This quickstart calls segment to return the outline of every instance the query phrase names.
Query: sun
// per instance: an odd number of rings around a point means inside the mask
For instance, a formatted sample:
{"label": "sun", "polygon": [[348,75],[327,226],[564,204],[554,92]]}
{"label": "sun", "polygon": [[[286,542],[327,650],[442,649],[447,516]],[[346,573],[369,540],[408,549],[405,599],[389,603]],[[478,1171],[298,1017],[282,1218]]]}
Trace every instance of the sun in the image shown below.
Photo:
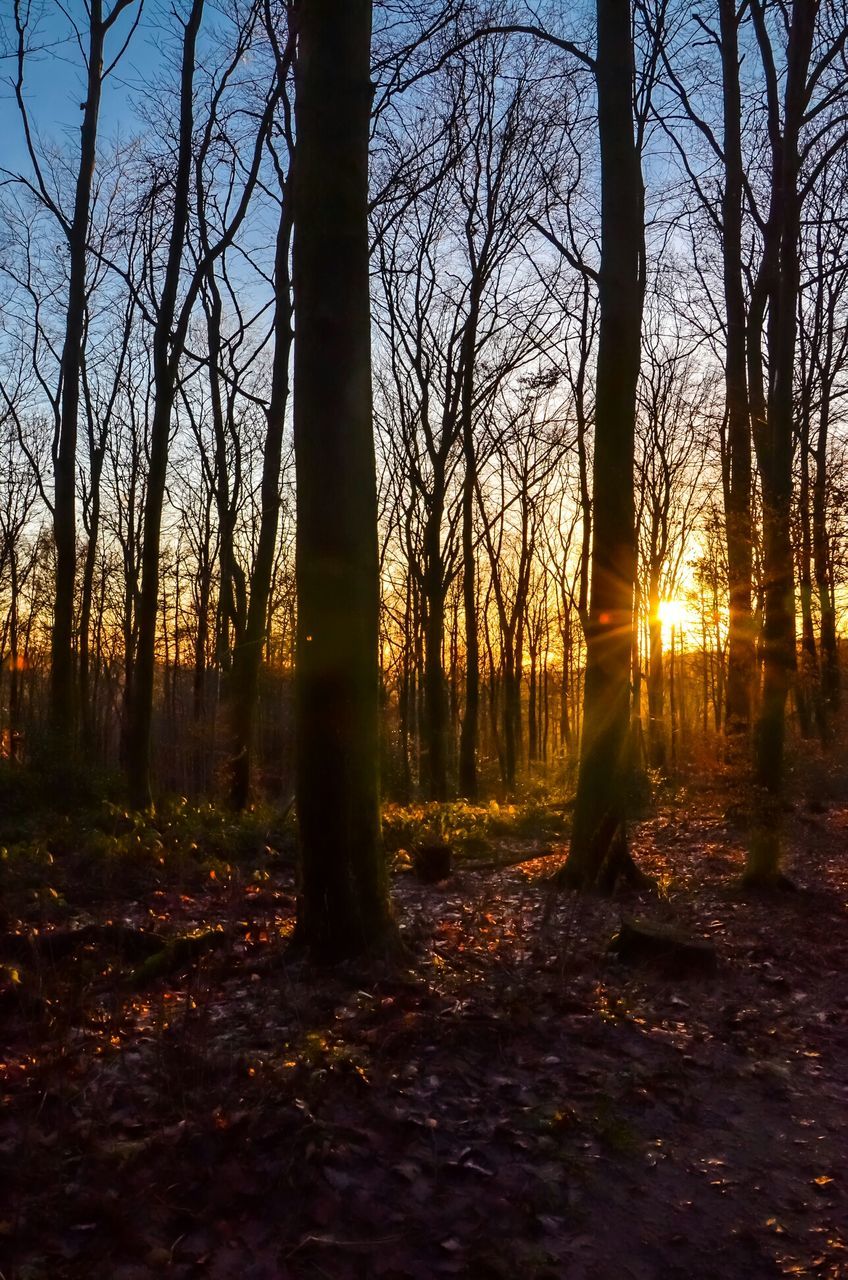
{"label": "sun", "polygon": [[678,628],[685,622],[687,610],[684,603],[678,600],[664,600],[659,603],[658,610],[659,617],[664,627],[669,628],[673,627]]}
{"label": "sun", "polygon": [[679,632],[686,622],[688,612],[686,606],[682,601],[671,599],[660,601],[658,608],[658,614],[663,630],[663,639],[665,643],[669,642],[672,632]]}

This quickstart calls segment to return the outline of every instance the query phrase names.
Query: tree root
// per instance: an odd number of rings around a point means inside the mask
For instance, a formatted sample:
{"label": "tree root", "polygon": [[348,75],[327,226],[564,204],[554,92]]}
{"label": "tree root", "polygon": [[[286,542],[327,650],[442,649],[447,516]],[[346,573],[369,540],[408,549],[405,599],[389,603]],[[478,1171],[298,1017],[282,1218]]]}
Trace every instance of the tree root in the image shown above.
{"label": "tree root", "polygon": [[790,893],[797,892],[798,887],[792,879],[781,872],[752,869],[746,869],[740,880],[740,886],[743,891],[748,891],[766,893]]}
{"label": "tree root", "polygon": [[99,946],[118,952],[128,960],[142,960],[160,951],[167,944],[159,934],[109,921],[103,924],[90,924],[78,928],[60,929],[35,934],[15,933],[0,935],[0,959],[32,964],[45,963],[58,963],[86,947]]}
{"label": "tree root", "polygon": [[147,957],[142,964],[131,972],[127,980],[129,986],[139,989],[188,966],[210,952],[219,950],[229,942],[232,936],[230,932],[220,928],[210,928],[200,932],[177,938],[163,945],[161,938],[159,948]]}
{"label": "tree root", "polygon": [[658,922],[623,919],[618,934],[611,941],[609,950],[625,965],[652,967],[670,979],[714,974],[717,967],[717,956],[714,944],[707,940],[691,937],[679,928]]}
{"label": "tree root", "polygon": [[600,832],[596,844],[600,857],[595,856],[576,865],[571,856],[551,879],[556,888],[599,893],[604,896],[611,896],[622,889],[657,892],[657,882],[637,866],[629,850],[624,824],[619,822],[606,842],[602,842],[601,837],[606,832]]}

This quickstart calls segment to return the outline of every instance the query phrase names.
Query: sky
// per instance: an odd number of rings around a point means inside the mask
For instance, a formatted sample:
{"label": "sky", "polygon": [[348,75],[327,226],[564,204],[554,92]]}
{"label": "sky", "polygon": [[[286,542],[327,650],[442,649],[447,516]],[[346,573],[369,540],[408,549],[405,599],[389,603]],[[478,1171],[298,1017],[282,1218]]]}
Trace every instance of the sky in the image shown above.
{"label": "sky", "polygon": [[[82,56],[70,23],[55,0],[30,0],[33,52],[27,57],[24,93],[34,127],[46,143],[76,145],[81,118],[80,105],[84,97],[85,71]],[[133,107],[133,94],[154,79],[173,45],[175,25],[158,0],[146,0],[138,28],[122,60],[105,82],[101,110],[102,137],[107,138],[119,131],[134,132],[138,123]],[[0,0],[0,22],[2,57],[0,64],[0,113],[4,154],[3,167],[14,172],[28,168],[24,137],[14,95],[16,69],[13,0]],[[138,9],[134,3],[117,21],[107,40],[107,66],[126,38]],[[66,11],[73,17],[85,21],[84,0],[67,0]],[[112,0],[103,5],[108,12]]]}

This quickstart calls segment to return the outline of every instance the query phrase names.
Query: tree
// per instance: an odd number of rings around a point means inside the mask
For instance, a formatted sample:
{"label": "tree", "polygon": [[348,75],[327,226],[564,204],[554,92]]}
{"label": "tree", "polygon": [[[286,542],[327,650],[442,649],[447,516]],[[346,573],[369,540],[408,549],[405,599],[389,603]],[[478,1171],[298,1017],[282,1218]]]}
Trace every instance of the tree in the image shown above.
{"label": "tree", "polygon": [[121,15],[133,5],[137,5],[131,36],[141,12],[141,0],[116,0],[105,15],[102,0],[91,0],[84,30],[73,25],[77,43],[85,50],[86,82],[72,213],[64,212],[59,194],[51,191],[35,146],[24,91],[26,45],[32,7],[30,0],[14,0],[14,20],[17,38],[15,92],[34,178],[19,178],[55,218],[68,245],[68,276],[61,355],[59,363],[57,400],[60,404],[53,447],[54,496],[52,508],[56,561],[55,599],[52,636],[50,718],[57,747],[66,752],[72,747],[77,705],[75,684],[74,627],[77,563],[76,489],[80,396],[86,334],[88,241],[92,210],[99,115],[104,80],[125,51],[130,37],[126,37],[111,65],[104,69],[105,40]]}
{"label": "tree", "polygon": [[[745,877],[748,884],[780,884],[780,830],[785,761],[785,706],[796,665],[794,571],[791,531],[792,475],[798,306],[800,290],[800,244],[802,204],[816,173],[824,167],[824,161],[814,159],[810,173],[801,172],[815,140],[828,137],[828,108],[842,93],[827,85],[826,72],[847,37],[845,28],[813,56],[817,36],[818,0],[795,0],[788,24],[779,28],[785,35],[785,77],[781,96],[773,42],[762,0],[752,0],[751,13],[765,78],[770,161],[769,211],[763,234],[763,256],[752,297],[748,329],[749,386],[754,442],[761,476],[763,509],[764,635],[763,689],[755,743],[755,776],[769,797],[749,849]],[[841,119],[836,134],[837,145],[845,145]],[[824,83],[823,96],[811,103],[815,89]],[[813,120],[812,138],[804,138],[805,125]],[[823,111],[824,126],[817,122]]]}
{"label": "tree", "polygon": [[740,76],[740,29],[745,7],[734,0],[717,0],[718,24],[711,26],[701,13],[690,15],[698,36],[694,40],[687,21],[681,31],[687,54],[698,58],[702,44],[717,50],[720,66],[720,85],[714,96],[721,99],[721,128],[703,115],[693,95],[673,65],[668,42],[661,46],[664,66],[687,117],[705,142],[708,156],[718,164],[718,195],[714,194],[714,184],[695,172],[694,150],[674,136],[666,120],[662,122],[676,146],[709,228],[720,239],[722,305],[716,307],[724,340],[723,354],[726,419],[724,429],[724,502],[729,596],[726,731],[730,736],[747,735],[751,723],[754,674],[754,654],[752,604],[752,451],[746,358],[747,305],[743,251],[747,181],[743,153],[743,115]]}
{"label": "tree", "polygon": [[196,257],[185,282],[185,254],[193,196],[199,205],[203,201],[206,169],[215,167],[217,145],[221,138],[225,92],[250,46],[259,11],[252,5],[238,24],[232,49],[225,49],[223,66],[210,82],[210,102],[195,154],[195,78],[198,40],[204,9],[204,0],[193,0],[183,30],[180,61],[180,82],[171,212],[165,237],[167,247],[159,297],[155,301],[152,339],[154,404],[149,443],[149,463],[143,523],[141,588],[137,611],[138,639],[128,732],[128,783],[132,802],[140,809],[151,807],[151,730],[155,678],[162,523],[173,416],[182,359],[193,309],[214,263],[233,242],[245,218],[258,180],[262,157],[282,86],[275,82],[267,94],[241,175],[240,188],[233,188],[214,238],[210,239]]}
{"label": "tree", "polygon": [[295,77],[295,157],[293,278],[296,330],[293,385],[297,512],[296,800],[301,844],[301,875],[296,938],[315,958],[337,960],[379,947],[391,933],[386,871],[380,840],[378,765],[379,741],[378,653],[379,595],[375,461],[372,425],[368,228],[368,146],[372,89],[369,72],[371,0],[349,0],[341,9],[334,0],[301,0],[294,10],[298,44]]}
{"label": "tree", "polygon": [[738,13],[735,0],[719,0],[724,130],[722,144],[724,171],[721,218],[723,238],[723,280],[725,311],[725,387],[726,393],[728,474],[725,495],[725,512],[729,586],[729,621],[726,702],[726,724],[728,733],[746,733],[750,723],[754,657],[751,609],[752,550],[751,513],[751,436],[745,361],[745,305],[742,266],[743,204],[744,178],[741,137],[741,100],[739,80]]}
{"label": "tree", "polygon": [[[471,799],[476,793],[480,683],[479,660],[477,491],[485,461],[481,451],[481,424],[500,389],[545,346],[538,281],[527,261],[539,245],[530,235],[534,216],[543,206],[544,174],[542,163],[559,131],[531,91],[533,62],[525,55],[508,60],[502,39],[479,44],[455,60],[430,92],[438,110],[405,124],[404,147],[389,148],[394,172],[413,168],[418,186],[411,194],[402,184],[390,202],[387,195],[374,220],[383,292],[377,320],[386,341],[391,388],[381,379],[380,407],[386,399],[386,443],[393,454],[402,443],[402,464],[408,478],[407,504],[421,511],[421,552],[408,566],[421,596],[424,632],[424,783],[430,800],[447,797],[459,674],[453,668],[449,700],[445,666],[446,603],[455,579],[462,577],[465,696],[458,747],[457,776],[460,792]],[[390,177],[384,190],[395,191]]]}
{"label": "tree", "polygon": [[[281,504],[281,475],[286,412],[289,399],[289,369],[293,335],[290,260],[292,234],[291,175],[294,147],[289,121],[290,109],[286,101],[284,133],[288,155],[288,169],[284,172],[275,158],[281,192],[281,206],[275,246],[274,277],[274,350],[262,461],[258,541],[250,579],[250,596],[242,633],[237,637],[230,676],[232,739],[230,801],[235,809],[245,808],[250,792],[253,728],[263,644],[266,634]],[[278,42],[266,4],[266,23],[275,53],[282,98],[285,103],[284,85],[290,71],[294,47],[291,39],[283,46]]]}
{"label": "tree", "polygon": [[[844,381],[848,363],[848,326],[845,309],[848,302],[848,226],[844,217],[831,217],[830,212],[845,195],[845,153],[824,168],[822,179],[813,193],[813,210],[806,220],[806,278],[802,287],[799,352],[802,375],[802,413],[816,418],[815,427],[805,422],[805,433],[815,466],[812,482],[812,555],[820,634],[820,670],[822,715],[835,713],[839,705],[840,681],[832,540],[828,528],[829,476],[831,435],[840,399],[845,394]],[[801,509],[801,520],[808,523],[811,513]]]}
{"label": "tree", "polygon": [[[499,626],[503,691],[502,779],[508,795],[515,791],[521,734],[521,702],[527,611],[537,547],[547,511],[550,481],[561,465],[565,444],[559,430],[550,431],[547,399],[542,392],[530,393],[512,412],[501,410],[490,426],[496,470],[491,487],[498,499],[493,512],[487,512],[481,485],[478,489],[484,543],[488,554],[492,593]],[[531,681],[531,696],[536,686]]]}
{"label": "tree", "polygon": [[710,383],[681,332],[667,334],[669,319],[662,301],[657,297],[657,305],[649,308],[643,344],[643,366],[639,390],[640,415],[637,423],[638,527],[645,596],[648,604],[648,756],[653,767],[665,768],[666,760],[663,625],[660,609],[662,597],[674,595],[680,568],[694,527],[711,495],[703,425],[711,421]]}
{"label": "tree", "polygon": [[561,881],[579,888],[609,887],[623,874],[637,875],[627,849],[625,826],[630,752],[630,668],[633,645],[633,596],[636,566],[634,515],[634,463],[636,400],[644,287],[644,216],[642,179],[634,126],[632,90],[634,67],[630,4],[620,0],[598,0],[596,76],[601,164],[601,253],[598,277],[599,316],[592,510],[594,523],[584,705],[584,724],[571,845]]}

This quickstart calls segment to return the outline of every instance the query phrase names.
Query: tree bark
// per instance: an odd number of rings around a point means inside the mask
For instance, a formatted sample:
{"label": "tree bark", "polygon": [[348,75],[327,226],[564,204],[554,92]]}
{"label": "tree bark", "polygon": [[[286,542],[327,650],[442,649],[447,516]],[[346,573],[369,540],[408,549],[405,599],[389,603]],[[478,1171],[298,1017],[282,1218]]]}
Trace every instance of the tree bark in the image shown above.
{"label": "tree bark", "polygon": [[665,694],[664,689],[664,661],[662,631],[662,620],[659,613],[660,597],[658,564],[649,567],[649,652],[648,685],[649,729],[648,739],[651,763],[654,768],[665,769],[666,763]]}
{"label": "tree bark", "polygon": [[751,501],[751,436],[746,371],[745,326],[745,300],[742,267],[743,191],[744,174],[741,141],[741,98],[739,76],[738,24],[736,0],[719,0],[723,96],[723,122],[724,190],[722,196],[723,267],[726,336],[725,353],[725,384],[729,480],[725,497],[725,522],[727,543],[729,600],[728,664],[726,699],[726,732],[731,735],[747,734],[750,722],[754,659],[751,601],[752,558]]}
{"label": "tree bark", "polygon": [[836,608],[833,585],[832,559],[827,529],[827,461],[830,402],[829,387],[822,390],[822,401],[819,414],[819,426],[815,454],[816,467],[813,485],[813,559],[820,618],[821,673],[822,697],[827,710],[832,713],[838,710],[840,699],[840,676],[836,622]]}
{"label": "tree bark", "polygon": [[444,496],[441,480],[436,479],[424,534],[424,571],[422,580],[425,608],[424,633],[424,754],[427,797],[435,802],[447,799],[447,727],[448,705],[443,656],[445,617],[445,591],[441,539],[444,510]]}
{"label": "tree bark", "polygon": [[61,407],[60,426],[54,450],[54,486],[53,527],[56,556],[54,617],[51,650],[50,716],[57,748],[65,753],[72,747],[76,718],[74,624],[77,560],[76,533],[76,473],[81,367],[85,327],[87,250],[96,152],[98,120],[102,89],[103,53],[106,29],[102,18],[102,0],[91,0],[88,34],[86,97],[80,134],[80,155],[72,219],[66,230],[68,247],[69,281],[61,366]]}
{"label": "tree bark", "polygon": [[561,880],[578,888],[607,887],[632,867],[627,850],[625,829],[630,755],[630,668],[633,640],[633,597],[636,563],[634,516],[634,457],[636,399],[643,300],[643,189],[633,124],[633,53],[630,4],[623,0],[597,0],[598,36],[596,70],[601,160],[602,224],[599,287],[600,316],[596,384],[592,572],[584,699],[584,722],[571,847]]}
{"label": "tree bark", "polygon": [[473,416],[473,401],[477,323],[479,304],[475,279],[470,312],[464,340],[464,355],[460,409],[464,463],[462,515],[463,603],[464,611],[466,672],[464,713],[461,728],[458,769],[460,794],[471,801],[477,799],[477,748],[480,694],[479,689],[479,646],[476,598],[476,572],[474,524],[475,487],[477,482]]}
{"label": "tree bark", "polygon": [[[796,666],[794,576],[791,525],[794,390],[798,295],[800,286],[799,252],[801,203],[798,187],[799,145],[818,0],[798,0],[793,7],[788,37],[782,137],[772,128],[772,199],[770,215],[774,215],[776,271],[771,281],[769,324],[769,390],[766,419],[757,444],[763,495],[763,555],[765,599],[763,692],[755,744],[755,775],[770,797],[771,811],[766,815],[760,837],[750,843],[745,875],[749,883],[772,883],[780,880],[779,808],[783,790],[785,762],[785,705]],[[758,0],[752,8],[763,57],[768,55],[762,9]]]}
{"label": "tree bark", "polygon": [[368,143],[372,87],[369,75],[371,0],[303,0],[296,8],[298,43],[295,110],[297,145],[294,185],[293,283],[296,324],[294,371],[294,419],[297,501],[296,799],[301,841],[301,872],[296,938],[318,960],[337,960],[377,948],[388,940],[390,921],[385,864],[380,843],[378,768],[379,734],[378,651],[379,590],[375,461],[372,427],[368,228]]}

